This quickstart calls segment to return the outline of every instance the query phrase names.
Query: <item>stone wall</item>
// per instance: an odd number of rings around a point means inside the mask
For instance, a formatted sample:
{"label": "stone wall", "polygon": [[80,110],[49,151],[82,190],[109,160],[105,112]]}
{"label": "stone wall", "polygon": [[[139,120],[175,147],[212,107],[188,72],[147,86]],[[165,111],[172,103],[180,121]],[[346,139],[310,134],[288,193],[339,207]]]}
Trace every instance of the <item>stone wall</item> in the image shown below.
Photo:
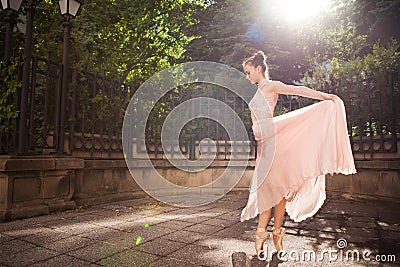
{"label": "stone wall", "polygon": [[77,207],[73,199],[75,193],[75,178],[77,171],[84,167],[84,160],[76,158],[34,157],[23,157],[1,156],[0,159],[0,221],[17,219],[18,218],[29,217],[67,209],[71,209]]}
{"label": "stone wall", "polygon": [[327,176],[326,187],[328,193],[336,194],[340,194],[346,197],[353,197],[375,199],[383,199],[400,203],[400,160],[392,161],[376,160],[374,161],[355,161],[356,165],[357,173],[349,176],[341,175]]}
{"label": "stone wall", "polygon": [[[0,156],[0,221],[11,220],[26,217],[34,216],[67,209],[72,209],[78,206],[90,205],[126,199],[148,197],[135,182],[132,178],[123,159],[83,159],[79,158],[43,156],[39,157],[22,157]],[[347,197],[384,199],[400,203],[400,161],[376,160],[374,161],[356,161],[357,174],[347,176],[341,175],[327,176],[326,186],[328,194],[339,194]],[[166,160],[152,160],[153,165],[161,175],[176,184],[184,186],[197,186],[206,184],[217,179],[226,168],[228,161],[215,161],[206,169],[197,173],[189,173],[176,169]],[[245,173],[233,190],[248,190],[249,184],[254,171],[254,160],[248,162]],[[137,166],[142,169],[144,177],[150,174],[148,167]],[[220,186],[218,189],[228,191]]]}

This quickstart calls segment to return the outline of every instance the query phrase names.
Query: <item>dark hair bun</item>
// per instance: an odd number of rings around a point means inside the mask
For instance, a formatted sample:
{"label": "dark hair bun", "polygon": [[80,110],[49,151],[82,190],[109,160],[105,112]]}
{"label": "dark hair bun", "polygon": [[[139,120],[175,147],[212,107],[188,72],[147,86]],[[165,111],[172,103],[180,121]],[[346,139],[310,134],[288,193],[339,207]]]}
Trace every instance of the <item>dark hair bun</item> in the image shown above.
{"label": "dark hair bun", "polygon": [[266,59],[265,54],[261,51],[257,51],[259,52],[255,53],[254,57],[256,60],[260,60],[264,61]]}
{"label": "dark hair bun", "polygon": [[246,64],[250,64],[255,67],[260,66],[261,66],[267,77],[268,77],[268,67],[266,63],[266,58],[265,54],[261,51],[259,51],[252,56],[248,58],[243,61],[243,68]]}

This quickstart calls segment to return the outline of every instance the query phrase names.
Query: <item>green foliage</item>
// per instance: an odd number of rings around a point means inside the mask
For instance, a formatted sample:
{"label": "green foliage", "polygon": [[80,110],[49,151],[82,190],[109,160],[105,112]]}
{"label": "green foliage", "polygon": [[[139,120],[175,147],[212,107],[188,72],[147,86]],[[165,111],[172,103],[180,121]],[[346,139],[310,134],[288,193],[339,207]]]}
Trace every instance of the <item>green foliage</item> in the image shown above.
{"label": "green foliage", "polygon": [[294,40],[290,38],[291,34],[291,29],[280,21],[278,17],[273,14],[274,10],[266,7],[273,6],[273,0],[259,0],[250,2],[242,0],[222,0],[218,1],[214,1],[211,5],[197,11],[194,16],[200,22],[192,27],[193,34],[199,37],[191,41],[187,48],[187,55],[194,60],[206,60],[224,63],[241,70],[243,60],[259,50],[263,50],[267,56],[271,75],[274,79],[278,79],[287,82],[300,78],[298,67],[294,68],[298,59],[292,51],[294,47]]}
{"label": "green foliage", "polygon": [[316,89],[326,91],[327,87],[346,100],[347,109],[350,111],[352,123],[358,126],[353,129],[353,135],[358,135],[362,132],[367,135],[380,133],[380,131],[385,134],[392,132],[392,129],[388,125],[394,126],[392,122],[398,114],[393,114],[393,97],[399,93],[399,86],[397,80],[392,80],[393,85],[389,84],[389,75],[397,72],[400,65],[400,48],[399,44],[396,40],[392,40],[387,46],[383,46],[378,43],[374,45],[371,53],[346,61],[340,58],[334,57],[321,64],[317,65],[311,77],[307,75],[304,80],[307,84]]}
{"label": "green foliage", "polygon": [[[195,10],[203,6],[202,1],[182,0],[177,1],[169,0],[154,0],[148,1],[130,0],[108,1],[93,0],[85,2],[76,18],[71,21],[73,26],[71,32],[70,59],[71,65],[79,69],[84,69],[123,77],[123,80],[132,81],[139,85],[154,73],[162,69],[182,60],[186,45],[193,37],[188,32],[188,28],[196,22],[191,15]],[[49,56],[55,61],[61,62],[61,56],[63,37],[63,29],[62,24],[64,20],[59,12],[57,1],[39,1],[35,17],[34,40],[35,50],[34,54],[43,57]]]}
{"label": "green foliage", "polygon": [[0,133],[5,133],[9,131],[12,126],[12,123],[18,115],[18,111],[16,110],[15,103],[15,95],[17,88],[21,86],[21,82],[18,80],[16,75],[15,75],[17,67],[17,64],[9,64],[9,66],[0,68],[0,93],[1,91],[0,98]]}
{"label": "green foliage", "polygon": [[345,6],[351,11],[351,15],[350,19],[356,24],[356,34],[367,35],[369,43],[375,43],[379,41],[384,44],[388,44],[392,38],[400,39],[400,33],[398,30],[398,26],[400,23],[400,0],[362,0],[352,1],[346,0],[348,1],[343,1]]}
{"label": "green foliage", "polygon": [[108,73],[118,74],[128,81],[133,81],[139,85],[146,79],[156,72],[161,70],[181,60],[186,44],[193,38],[187,34],[187,28],[194,23],[190,15],[198,6],[191,1],[182,1],[163,0],[141,1],[123,0],[121,1],[94,1],[87,3],[79,16],[74,22],[73,37],[80,46],[75,48],[75,61],[78,66],[88,66],[95,71],[104,70]]}

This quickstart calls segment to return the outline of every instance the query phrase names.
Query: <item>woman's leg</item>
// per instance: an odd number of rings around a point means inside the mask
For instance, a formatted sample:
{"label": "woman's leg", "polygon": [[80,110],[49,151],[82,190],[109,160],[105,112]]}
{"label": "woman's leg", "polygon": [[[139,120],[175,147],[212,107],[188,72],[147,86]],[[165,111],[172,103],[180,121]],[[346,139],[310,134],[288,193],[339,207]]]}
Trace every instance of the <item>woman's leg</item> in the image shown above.
{"label": "woman's leg", "polygon": [[271,209],[268,210],[260,214],[259,215],[259,219],[257,229],[262,229],[266,230],[267,225],[270,219],[271,211]]}
{"label": "woman's leg", "polygon": [[285,232],[285,228],[281,228],[282,226],[285,213],[286,200],[284,197],[274,208],[274,218],[273,237],[273,241],[275,246],[277,250],[278,251],[282,250],[282,239]]}
{"label": "woman's leg", "polygon": [[279,229],[282,226],[285,213],[286,200],[284,197],[274,208],[274,227],[275,229]]}
{"label": "woman's leg", "polygon": [[270,218],[271,213],[271,209],[270,209],[266,211],[260,214],[259,213],[259,218],[258,225],[255,236],[255,248],[258,255],[261,255],[258,253],[263,253],[263,245],[266,240],[269,239],[270,235],[266,230],[267,225]]}

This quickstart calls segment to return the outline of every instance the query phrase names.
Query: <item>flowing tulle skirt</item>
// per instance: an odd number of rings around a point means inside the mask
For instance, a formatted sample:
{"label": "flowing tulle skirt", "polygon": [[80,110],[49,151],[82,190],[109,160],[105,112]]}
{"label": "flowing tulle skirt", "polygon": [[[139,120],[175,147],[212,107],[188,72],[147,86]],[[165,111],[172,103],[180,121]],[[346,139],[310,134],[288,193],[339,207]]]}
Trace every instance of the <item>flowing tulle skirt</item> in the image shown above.
{"label": "flowing tulle skirt", "polygon": [[[342,100],[338,97],[333,101],[329,100],[320,102],[273,118],[276,133],[274,137],[275,151],[271,147],[271,143],[260,136],[256,136],[258,144],[258,155],[254,174],[247,205],[243,210],[241,216],[241,221],[248,220],[269,209],[281,201],[283,197],[295,193],[293,200],[286,203],[286,210],[291,219],[297,222],[314,215],[323,204],[326,197],[325,188],[325,175],[334,173],[351,174],[356,172],[347,130],[345,109]],[[264,164],[266,158],[270,157],[273,152],[272,164]],[[260,178],[265,178],[262,183],[258,184],[254,181],[260,181]]]}

